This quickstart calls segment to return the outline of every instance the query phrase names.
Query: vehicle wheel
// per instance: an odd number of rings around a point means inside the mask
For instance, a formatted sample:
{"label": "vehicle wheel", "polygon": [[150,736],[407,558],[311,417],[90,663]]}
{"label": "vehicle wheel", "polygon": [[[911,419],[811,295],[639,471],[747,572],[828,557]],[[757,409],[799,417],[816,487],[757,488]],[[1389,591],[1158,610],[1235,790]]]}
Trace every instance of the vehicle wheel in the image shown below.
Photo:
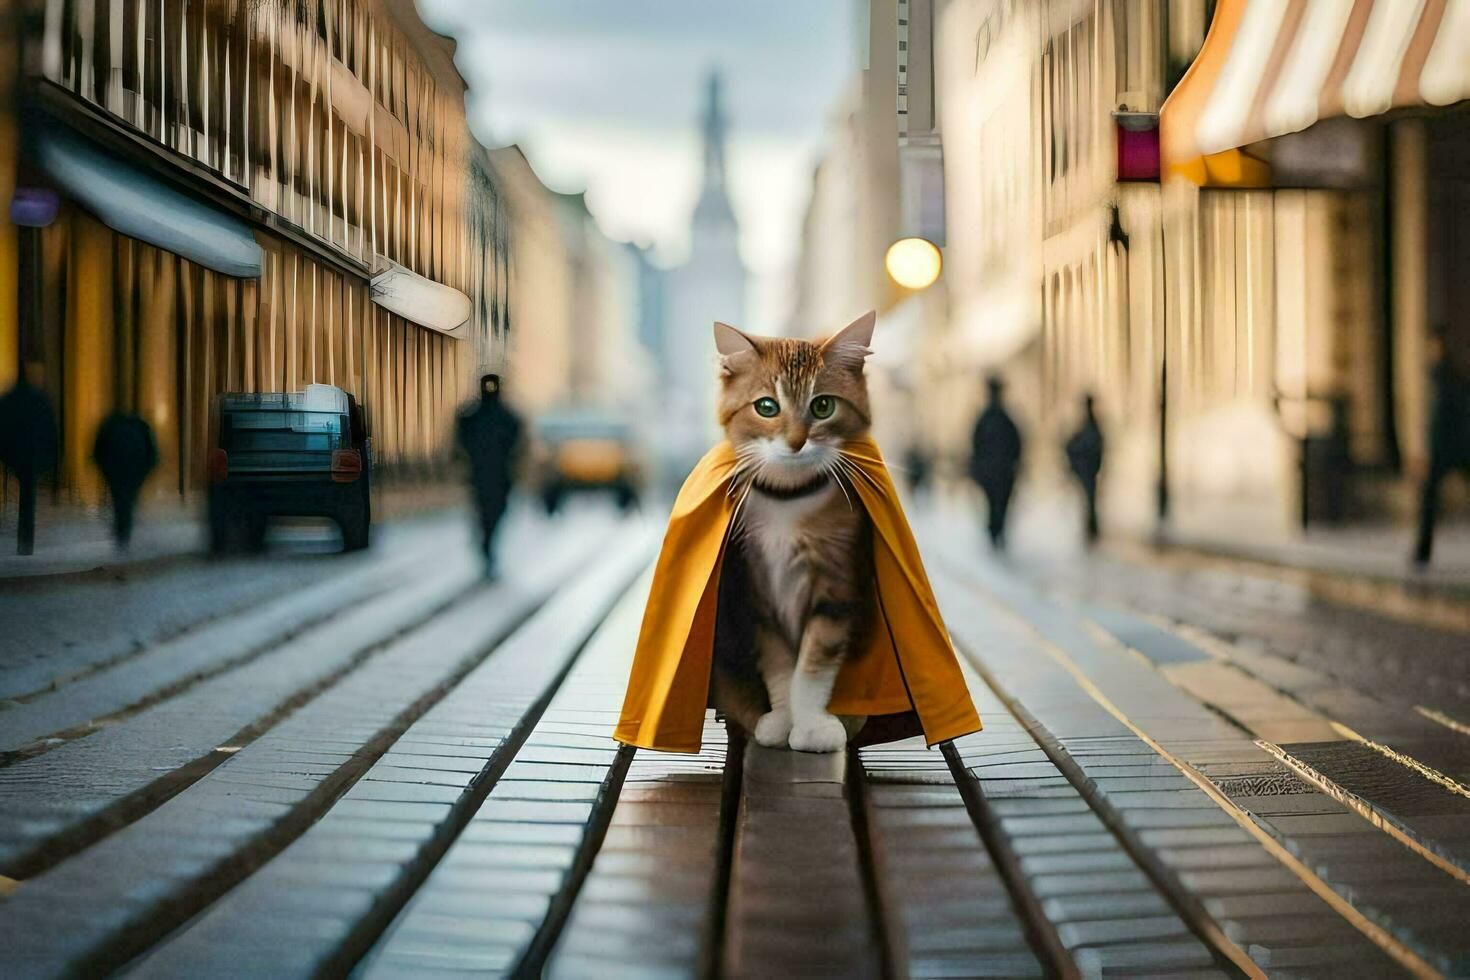
{"label": "vehicle wheel", "polygon": [[542,495],[543,506],[548,515],[556,514],[561,505],[564,494],[563,489],[558,485],[553,484],[544,488]]}
{"label": "vehicle wheel", "polygon": [[221,521],[211,529],[211,542],[213,551],[220,555],[237,555],[250,551],[253,543],[251,526],[248,519],[240,516],[230,516]]}
{"label": "vehicle wheel", "polygon": [[253,554],[261,553],[265,550],[268,527],[268,519],[262,515],[252,515],[237,522],[239,536],[246,551]]}
{"label": "vehicle wheel", "polygon": [[620,511],[627,512],[635,508],[638,502],[636,492],[630,487],[625,485],[618,487],[616,494],[616,503]]}
{"label": "vehicle wheel", "polygon": [[210,552],[215,555],[226,555],[232,548],[232,516],[221,494],[216,490],[211,490],[207,514]]}
{"label": "vehicle wheel", "polygon": [[210,538],[211,550],[217,555],[237,555],[249,550],[253,542],[252,529],[252,519],[249,515],[227,508],[221,512],[210,514]]}
{"label": "vehicle wheel", "polygon": [[342,535],[344,552],[357,551],[365,549],[369,546],[370,532],[370,520],[365,512],[351,513],[338,520]]}
{"label": "vehicle wheel", "polygon": [[228,524],[217,516],[211,515],[209,523],[209,546],[211,554],[218,556],[226,555],[230,549],[230,536]]}

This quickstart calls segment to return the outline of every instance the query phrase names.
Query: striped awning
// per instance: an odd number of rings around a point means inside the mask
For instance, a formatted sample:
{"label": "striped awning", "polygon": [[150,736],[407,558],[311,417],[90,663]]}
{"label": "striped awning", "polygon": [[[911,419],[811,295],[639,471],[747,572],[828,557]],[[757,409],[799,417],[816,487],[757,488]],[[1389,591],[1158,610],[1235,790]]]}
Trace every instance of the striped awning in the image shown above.
{"label": "striped awning", "polygon": [[1168,170],[1197,178],[1211,158],[1268,138],[1303,130],[1320,120],[1336,116],[1364,118],[1405,107],[1446,106],[1470,97],[1470,0],[1220,0],[1202,51],[1160,111],[1161,153]]}

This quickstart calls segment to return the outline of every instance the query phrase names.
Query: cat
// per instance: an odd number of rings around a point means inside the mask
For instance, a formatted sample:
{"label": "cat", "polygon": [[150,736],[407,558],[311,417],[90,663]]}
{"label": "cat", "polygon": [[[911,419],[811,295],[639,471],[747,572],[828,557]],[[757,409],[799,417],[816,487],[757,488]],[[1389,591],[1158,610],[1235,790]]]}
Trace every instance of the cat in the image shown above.
{"label": "cat", "polygon": [[762,745],[812,752],[839,751],[865,719],[841,719],[826,710],[836,677],[871,614],[872,527],[852,484],[854,468],[841,456],[844,444],[869,433],[870,413],[864,369],[876,316],[871,311],[824,342],[751,336],[721,322],[713,325],[720,362],[719,420],[736,454],[737,465],[730,492],[736,502],[720,580],[712,689],[715,706]]}

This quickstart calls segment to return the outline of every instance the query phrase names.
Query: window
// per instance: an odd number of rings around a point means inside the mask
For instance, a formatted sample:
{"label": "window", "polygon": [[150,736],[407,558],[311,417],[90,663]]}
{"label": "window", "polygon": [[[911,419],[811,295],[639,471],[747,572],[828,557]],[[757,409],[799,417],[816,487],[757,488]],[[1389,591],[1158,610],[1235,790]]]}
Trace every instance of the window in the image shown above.
{"label": "window", "polygon": [[344,416],[334,413],[295,411],[249,411],[225,414],[221,420],[221,447],[228,452],[311,451],[329,452],[343,446]]}

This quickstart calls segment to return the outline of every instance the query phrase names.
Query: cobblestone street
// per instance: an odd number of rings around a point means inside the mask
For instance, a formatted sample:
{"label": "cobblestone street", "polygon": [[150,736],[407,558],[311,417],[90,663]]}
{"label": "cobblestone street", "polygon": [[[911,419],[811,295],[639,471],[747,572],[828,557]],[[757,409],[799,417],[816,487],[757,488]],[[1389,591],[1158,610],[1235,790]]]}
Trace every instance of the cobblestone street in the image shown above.
{"label": "cobblestone street", "polygon": [[[0,941],[8,976],[57,976],[125,968],[139,976],[714,976],[1462,975],[1470,966],[1466,695],[1448,680],[1466,636],[1302,596],[1284,583],[1199,559],[1105,551],[1077,560],[996,560],[967,523],[920,512],[915,525],[985,731],[929,749],[917,740],[822,756],[731,743],[712,712],[699,756],[635,751],[612,742],[659,527],[586,507],[553,524],[521,513],[505,540],[515,571],[492,585],[479,579],[459,521],[423,519],[389,527],[377,552],[337,567],[314,555],[283,555],[235,602],[226,576],[192,623],[159,600],[154,631],[138,612],[135,647],[120,653],[82,623],[70,645],[43,657],[27,647],[24,603],[11,608],[0,714]],[[28,584],[39,616],[89,596],[43,580]],[[125,588],[171,590],[168,568],[133,571]]]}

